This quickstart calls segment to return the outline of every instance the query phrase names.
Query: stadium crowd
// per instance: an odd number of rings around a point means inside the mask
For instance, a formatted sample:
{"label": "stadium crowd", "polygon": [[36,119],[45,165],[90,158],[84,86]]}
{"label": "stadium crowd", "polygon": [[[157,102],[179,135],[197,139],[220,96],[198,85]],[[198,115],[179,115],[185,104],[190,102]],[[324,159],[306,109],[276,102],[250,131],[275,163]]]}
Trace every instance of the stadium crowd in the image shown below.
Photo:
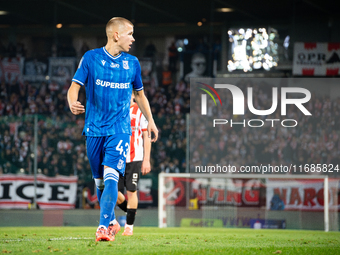
{"label": "stadium crowd", "polygon": [[[248,127],[247,121],[251,119],[259,119],[260,116],[254,115],[250,111],[246,111],[244,116],[240,115],[232,115],[231,94],[227,102],[228,107],[223,109],[222,114],[217,115],[212,111],[206,112],[209,119],[206,123],[212,123],[213,116],[241,123],[246,120],[245,127],[241,124],[229,125],[218,125],[214,128],[199,124],[200,119],[191,114],[191,126],[200,128],[190,129],[191,162],[191,166],[216,166],[216,162],[222,166],[234,165],[238,169],[242,166],[256,166],[260,165],[285,166],[292,164],[298,165],[325,164],[340,165],[340,144],[339,140],[340,122],[340,98],[331,99],[329,95],[321,95],[312,93],[312,99],[304,105],[313,116],[306,116],[294,105],[288,105],[287,115],[284,119],[294,119],[299,124],[294,128],[285,128],[278,122],[272,127],[272,122],[268,122],[261,128]],[[272,85],[267,83],[257,83],[249,80],[239,80],[237,85],[246,95],[247,87],[253,87],[253,100],[255,109],[270,109],[272,104]],[[261,116],[261,119],[283,119],[279,109],[274,114],[267,116]],[[196,105],[195,113],[200,113],[200,105]],[[293,174],[304,174],[299,170],[290,172]],[[334,170],[330,175],[339,175],[339,171]],[[207,108],[216,110],[216,106]],[[260,125],[258,122],[251,125]]]}
{"label": "stadium crowd", "polygon": [[[80,184],[91,180],[91,172],[87,160],[85,148],[85,140],[81,134],[84,120],[84,116],[77,117],[71,114],[67,105],[66,94],[70,82],[68,80],[62,87],[53,82],[43,82],[37,86],[26,81],[21,83],[17,82],[8,83],[2,80],[1,84],[0,107],[0,137],[1,158],[0,173],[19,173],[31,174],[33,170],[34,115],[38,113],[38,172],[48,176],[65,175],[78,175]],[[162,171],[173,172],[171,171],[183,172],[185,168],[186,125],[185,120],[185,113],[189,113],[189,89],[184,82],[165,87],[152,85],[145,87],[156,122],[161,132],[160,142],[153,144],[152,155],[152,162],[155,172]],[[79,101],[84,101],[86,92],[82,89],[79,97]]]}
{"label": "stadium crowd", "polygon": [[[77,175],[79,179],[79,185],[84,185],[92,179],[90,167],[87,159],[85,147],[85,140],[81,133],[85,116],[75,116],[71,114],[67,105],[66,94],[70,84],[70,79],[63,84],[59,84],[50,80],[34,84],[28,81],[17,81],[7,82],[2,78],[0,85],[0,174],[11,173],[33,174],[34,144],[34,115],[38,113],[38,172],[48,176],[67,175]],[[313,118],[307,118],[299,112],[297,108],[291,107],[288,112],[288,117],[297,119],[299,124],[297,128],[290,130],[279,126],[263,128],[221,127],[214,129],[206,129],[192,128],[189,132],[196,132],[203,138],[198,141],[193,140],[189,143],[193,152],[191,159],[192,165],[212,165],[219,161],[221,165],[252,165],[269,163],[273,165],[288,164],[316,163],[339,164],[339,158],[340,144],[339,139],[340,117],[340,98],[333,100],[328,96],[313,95],[307,106],[308,110],[313,114]],[[176,75],[176,69],[172,70],[173,78],[170,83],[163,83],[162,76],[162,69],[154,68],[159,82],[151,82],[145,85],[145,93],[149,99],[156,124],[160,132],[160,140],[152,146],[152,174],[157,176],[159,172],[183,172],[187,169],[185,160],[187,139],[186,134],[186,114],[190,112],[190,86],[182,78],[177,82]],[[251,84],[254,88],[254,100],[256,109],[269,109],[271,105],[271,91],[257,84]],[[226,119],[232,119],[231,108],[223,112]],[[85,92],[82,88],[79,98],[80,102],[85,102]],[[199,127],[193,115],[191,121],[191,126]],[[239,86],[244,90],[250,84],[240,83]],[[243,118],[247,119],[254,117],[249,112]],[[14,52],[7,56],[17,56]],[[7,52],[2,46],[1,52]]]}

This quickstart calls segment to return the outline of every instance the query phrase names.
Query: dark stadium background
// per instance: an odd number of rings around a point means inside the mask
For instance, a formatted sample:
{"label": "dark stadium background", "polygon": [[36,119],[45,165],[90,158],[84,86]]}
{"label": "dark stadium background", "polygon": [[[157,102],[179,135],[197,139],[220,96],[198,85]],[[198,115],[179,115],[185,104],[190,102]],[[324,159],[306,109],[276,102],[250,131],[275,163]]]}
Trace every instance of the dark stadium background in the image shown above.
{"label": "dark stadium background", "polygon": [[[259,70],[256,74],[267,76],[284,77],[292,77],[292,62],[293,46],[295,42],[340,42],[340,1],[296,0],[284,1],[210,0],[199,0],[195,1],[181,0],[165,1],[145,0],[110,1],[22,0],[0,0],[0,11],[7,11],[6,15],[0,15],[0,56],[13,58],[21,56],[31,61],[36,60],[48,66],[48,58],[52,56],[77,58],[77,63],[86,48],[74,47],[72,43],[76,39],[79,46],[90,37],[93,46],[100,47],[106,43],[105,24],[111,17],[120,16],[131,20],[135,25],[135,42],[131,52],[142,60],[150,61],[159,86],[155,88],[149,85],[150,73],[145,73],[145,89],[149,99],[156,123],[160,130],[160,139],[152,148],[152,173],[144,178],[152,179],[151,194],[153,198],[152,202],[140,203],[141,207],[157,207],[157,174],[165,170],[186,172],[186,114],[190,112],[189,91],[187,84],[182,84],[178,74],[180,59],[184,60],[185,70],[189,70],[188,56],[199,48],[203,50],[207,58],[207,65],[206,75],[212,76],[212,62],[215,56],[214,47],[221,39],[224,29],[247,27],[253,28],[270,27],[277,29],[281,46],[286,36],[290,35],[290,45],[286,56],[281,55],[281,62],[277,68],[270,71]],[[32,174],[33,158],[32,152],[34,131],[34,119],[29,117],[39,113],[38,145],[42,148],[38,153],[38,167],[42,173],[48,176],[65,175],[75,175],[79,176],[76,208],[95,207],[90,200],[82,197],[83,190],[87,188],[93,192],[93,185],[84,147],[84,138],[80,136],[84,117],[72,117],[67,105],[65,94],[68,88],[69,82],[65,82],[55,87],[47,82],[35,82],[24,80],[22,84],[5,82],[2,78],[0,102],[0,174],[19,173]],[[190,43],[178,53],[177,66],[170,76],[170,82],[163,81],[167,71],[167,60],[169,43],[174,40],[179,48],[185,38]],[[17,131],[22,134],[15,140],[11,133],[14,123],[20,123]],[[217,8],[233,8],[232,12],[218,12]],[[230,56],[230,45],[226,42],[227,55]],[[155,44],[156,52],[148,47],[150,43]],[[219,67],[218,74],[228,73]],[[85,100],[84,90],[79,99]],[[48,75],[47,70],[43,70],[42,75]],[[35,106],[28,101],[36,101]],[[235,75],[244,75],[239,71]],[[63,25],[57,28],[58,23]]]}

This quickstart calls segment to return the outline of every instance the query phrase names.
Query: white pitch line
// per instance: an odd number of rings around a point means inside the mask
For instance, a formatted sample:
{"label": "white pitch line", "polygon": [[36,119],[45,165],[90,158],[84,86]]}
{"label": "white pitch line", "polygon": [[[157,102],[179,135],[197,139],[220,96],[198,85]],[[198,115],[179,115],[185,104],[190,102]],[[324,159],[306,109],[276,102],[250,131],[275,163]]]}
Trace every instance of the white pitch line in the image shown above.
{"label": "white pitch line", "polygon": [[[73,240],[86,240],[93,239],[94,241],[94,238],[89,238],[91,237],[86,238],[70,237],[68,238],[47,238],[47,240],[52,241],[56,241]],[[43,239],[4,239],[0,241],[3,242],[13,242],[30,241],[37,241],[37,240],[41,241]]]}
{"label": "white pitch line", "polygon": [[84,240],[95,239],[91,237],[85,238],[71,237],[69,238],[50,238],[49,240],[57,241],[62,240],[60,241],[67,240]]}

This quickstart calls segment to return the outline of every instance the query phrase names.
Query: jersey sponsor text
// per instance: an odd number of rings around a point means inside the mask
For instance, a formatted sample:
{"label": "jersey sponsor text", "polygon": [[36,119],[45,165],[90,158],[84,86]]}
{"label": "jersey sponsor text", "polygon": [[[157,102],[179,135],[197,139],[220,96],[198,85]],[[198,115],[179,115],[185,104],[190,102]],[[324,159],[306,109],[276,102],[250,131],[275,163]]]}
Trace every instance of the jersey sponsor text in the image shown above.
{"label": "jersey sponsor text", "polygon": [[96,85],[99,85],[103,87],[117,88],[120,89],[126,89],[130,88],[130,83],[118,83],[110,82],[98,79],[96,81]]}

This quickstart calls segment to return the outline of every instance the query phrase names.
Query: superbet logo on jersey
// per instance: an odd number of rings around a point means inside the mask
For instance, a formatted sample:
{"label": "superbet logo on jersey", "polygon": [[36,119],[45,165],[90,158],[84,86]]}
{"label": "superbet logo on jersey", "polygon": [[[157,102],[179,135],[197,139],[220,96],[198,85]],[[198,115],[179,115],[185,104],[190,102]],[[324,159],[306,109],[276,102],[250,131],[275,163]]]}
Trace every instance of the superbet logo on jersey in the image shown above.
{"label": "superbet logo on jersey", "polygon": [[130,83],[116,83],[102,80],[98,79],[96,79],[96,85],[98,85],[104,87],[114,88],[121,89],[129,89],[130,87]]}
{"label": "superbet logo on jersey", "polygon": [[[253,87],[247,87],[247,99],[241,89],[235,85],[229,84],[214,84],[214,87],[204,83],[197,82],[197,84],[206,86],[208,89],[198,88],[207,93],[205,94],[201,94],[201,115],[207,115],[208,104],[207,95],[208,94],[212,99],[217,107],[217,104],[214,95],[218,98],[221,106],[223,107],[223,102],[220,95],[227,93],[231,93],[232,99],[232,115],[245,115],[245,104],[247,103],[249,112],[253,114],[261,117],[257,119],[252,119],[240,121],[235,121],[232,119],[213,119],[213,127],[220,125],[230,125],[230,127],[237,125],[247,126],[257,128],[265,126],[267,122],[273,127],[278,123],[280,123],[282,127],[294,127],[298,125],[297,119],[277,119],[271,118],[265,119],[261,116],[268,116],[274,113],[278,107],[278,102],[280,98],[281,116],[287,116],[287,105],[295,105],[304,115],[308,116],[312,115],[303,104],[307,103],[311,99],[311,95],[310,91],[304,88],[294,87],[281,87],[279,96],[277,87],[272,87],[272,99],[271,97],[272,104],[269,109],[255,109],[253,99]],[[292,93],[304,96],[300,98],[288,98],[288,94],[292,94]],[[215,89],[223,89],[224,91],[220,90],[216,91]],[[209,89],[214,93],[209,92]]]}

